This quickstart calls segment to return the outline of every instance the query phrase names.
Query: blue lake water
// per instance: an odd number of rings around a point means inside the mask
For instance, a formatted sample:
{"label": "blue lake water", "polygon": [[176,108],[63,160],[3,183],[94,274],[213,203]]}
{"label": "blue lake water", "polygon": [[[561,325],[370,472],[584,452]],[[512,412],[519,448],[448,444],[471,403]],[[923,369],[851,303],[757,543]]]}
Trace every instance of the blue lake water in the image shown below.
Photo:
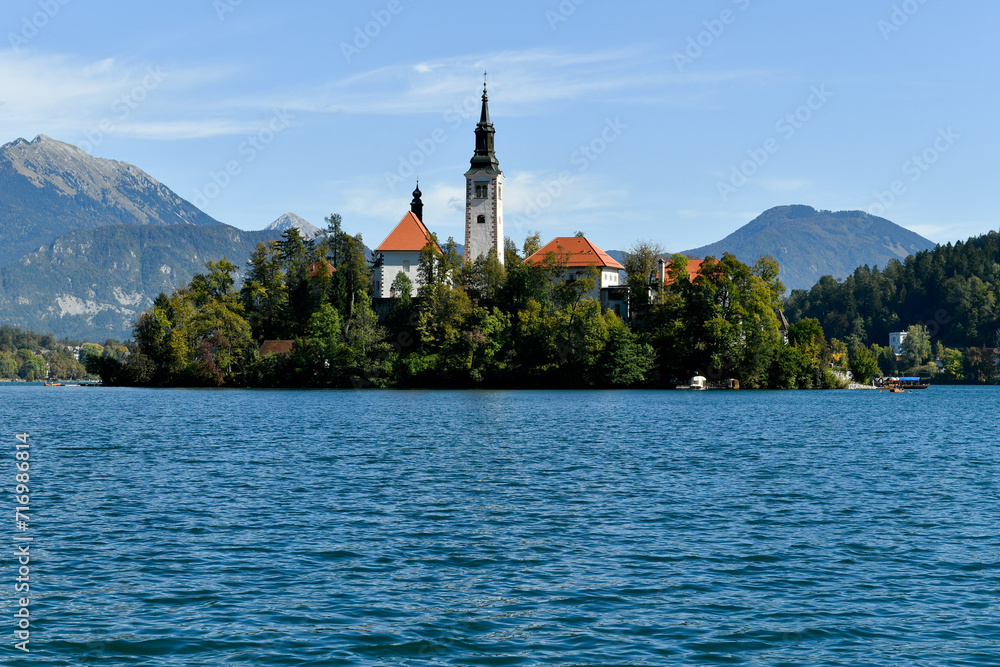
{"label": "blue lake water", "polygon": [[996,435],[999,388],[937,388],[900,395],[869,392],[245,392],[0,386],[1,533],[14,542],[14,432],[30,431],[32,572],[31,654],[14,650],[14,548],[6,545],[0,567],[0,663],[14,665],[999,665],[1000,661],[1000,451]]}

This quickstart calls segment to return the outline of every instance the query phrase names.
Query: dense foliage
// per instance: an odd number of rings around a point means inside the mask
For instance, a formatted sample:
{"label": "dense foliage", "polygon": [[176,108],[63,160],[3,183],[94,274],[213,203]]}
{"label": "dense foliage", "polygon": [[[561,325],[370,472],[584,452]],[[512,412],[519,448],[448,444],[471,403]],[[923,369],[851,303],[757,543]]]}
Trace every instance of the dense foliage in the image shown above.
{"label": "dense foliage", "polygon": [[[987,235],[910,256],[905,262],[891,261],[883,270],[862,266],[841,283],[827,275],[808,291],[795,290],[786,301],[786,310],[791,320],[811,317],[819,320],[827,337],[845,341],[851,350],[870,345],[881,371],[887,374],[903,373],[937,376],[937,380],[983,382],[994,380],[996,373],[993,350],[1000,345],[1000,234],[992,232]],[[887,346],[890,332],[909,332],[900,360]]]}
{"label": "dense foliage", "polygon": [[83,345],[67,340],[59,341],[51,334],[40,335],[9,326],[0,326],[0,379],[32,381],[50,380],[78,380],[91,377],[85,365],[89,356],[124,359],[127,354],[126,348],[113,341],[108,341],[104,346],[88,343]]}
{"label": "dense foliage", "polygon": [[[465,264],[454,241],[424,247],[417,271],[421,288],[411,297],[411,281],[403,275],[391,287],[398,298],[372,303],[374,267],[367,261],[361,237],[342,232],[340,216],[333,215],[319,240],[306,242],[295,229],[285,232],[280,241],[260,244],[250,260],[242,289],[235,291],[232,276],[237,268],[227,261],[212,262],[184,288],[160,297],[135,323],[136,353],[106,376],[109,381],[145,385],[273,386],[290,387],[629,387],[677,384],[700,372],[715,380],[737,378],[747,387],[818,387],[832,384],[824,370],[826,346],[820,325],[803,324],[789,345],[783,344],[777,314],[783,289],[774,260],[762,260],[751,268],[729,255],[705,263],[693,280],[687,275],[687,258],[677,257],[671,265],[672,285],[649,288],[648,262],[639,246],[629,255],[630,281],[641,286],[630,325],[594,299],[597,269],[566,282],[566,258],[552,254],[540,265],[523,262],[540,246],[538,235],[529,237],[520,249],[507,240],[503,265],[494,254]],[[294,341],[287,350],[262,342]]]}

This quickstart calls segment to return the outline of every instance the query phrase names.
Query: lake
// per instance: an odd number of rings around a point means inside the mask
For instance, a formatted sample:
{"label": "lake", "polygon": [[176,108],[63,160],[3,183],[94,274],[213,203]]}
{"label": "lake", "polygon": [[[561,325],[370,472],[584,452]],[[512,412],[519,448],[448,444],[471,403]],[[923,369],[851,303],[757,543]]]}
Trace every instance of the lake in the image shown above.
{"label": "lake", "polygon": [[[924,665],[996,665],[1000,663],[1000,452],[996,437],[998,388],[937,387],[899,395],[877,392],[321,392],[157,390],[0,386],[2,520],[7,541],[0,570],[0,657],[9,665]],[[31,537],[30,655],[15,649],[15,540]],[[15,528],[15,432],[30,431],[30,522],[24,532]]]}

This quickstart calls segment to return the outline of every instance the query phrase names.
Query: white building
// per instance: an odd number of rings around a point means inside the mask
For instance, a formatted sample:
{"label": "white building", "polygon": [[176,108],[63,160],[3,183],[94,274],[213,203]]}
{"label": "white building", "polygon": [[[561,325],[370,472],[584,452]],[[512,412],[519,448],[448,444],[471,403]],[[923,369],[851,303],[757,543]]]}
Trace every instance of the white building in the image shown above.
{"label": "white building", "polygon": [[897,356],[902,355],[902,347],[903,341],[909,336],[908,332],[895,332],[889,334],[889,345]]}
{"label": "white building", "polygon": [[[422,220],[423,206],[419,186],[414,192],[414,198],[410,210],[375,251],[381,255],[378,284],[378,298],[398,297],[391,290],[394,281],[399,274],[404,274],[409,278],[412,284],[411,296],[415,295],[421,284],[418,273],[421,250],[434,240]],[[435,244],[439,253],[441,249]]]}
{"label": "white building", "polygon": [[595,267],[599,271],[593,291],[586,295],[599,301],[604,308],[612,310],[624,320],[628,319],[629,287],[621,283],[621,272],[625,267],[586,238],[582,237],[557,237],[526,259],[524,263],[535,264],[543,264],[551,255],[554,260],[566,265],[565,281],[573,281],[581,278],[587,267]]}
{"label": "white building", "polygon": [[465,248],[465,261],[471,262],[495,249],[501,265],[504,261],[503,189],[504,180],[494,148],[495,129],[489,118],[488,95],[484,84],[481,119],[476,129],[476,146],[470,169],[465,173],[467,193]]}

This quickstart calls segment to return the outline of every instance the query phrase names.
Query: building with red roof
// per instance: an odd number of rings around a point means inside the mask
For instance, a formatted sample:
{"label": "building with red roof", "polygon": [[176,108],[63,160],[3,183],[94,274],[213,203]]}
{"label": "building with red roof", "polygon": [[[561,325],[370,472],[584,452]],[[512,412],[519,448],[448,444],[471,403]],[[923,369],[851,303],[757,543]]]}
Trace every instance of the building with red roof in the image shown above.
{"label": "building with red roof", "polygon": [[411,203],[411,209],[402,219],[384,241],[375,249],[380,256],[380,261],[377,290],[379,298],[391,298],[400,295],[392,293],[392,285],[399,274],[407,275],[412,284],[412,294],[421,286],[417,270],[421,252],[428,244],[432,244],[440,252],[440,248],[434,241],[430,231],[424,224],[422,218],[423,206],[421,198],[422,194],[418,186],[414,193],[414,199]]}
{"label": "building with red roof", "polygon": [[[669,274],[669,269],[670,259],[666,259],[661,257],[658,264],[659,268],[658,282],[662,285],[668,286],[673,284],[673,279]],[[687,269],[688,277],[691,282],[694,282],[700,272],[705,260],[701,259],[689,259]]]}
{"label": "building with red roof", "polygon": [[622,284],[621,273],[625,269],[620,263],[589,240],[583,236],[555,238],[535,253],[525,259],[525,263],[540,265],[550,259],[566,266],[565,282],[579,279],[587,267],[596,267],[599,272],[594,289],[589,296],[599,300],[604,308],[613,310],[623,319],[628,319],[628,286]]}

